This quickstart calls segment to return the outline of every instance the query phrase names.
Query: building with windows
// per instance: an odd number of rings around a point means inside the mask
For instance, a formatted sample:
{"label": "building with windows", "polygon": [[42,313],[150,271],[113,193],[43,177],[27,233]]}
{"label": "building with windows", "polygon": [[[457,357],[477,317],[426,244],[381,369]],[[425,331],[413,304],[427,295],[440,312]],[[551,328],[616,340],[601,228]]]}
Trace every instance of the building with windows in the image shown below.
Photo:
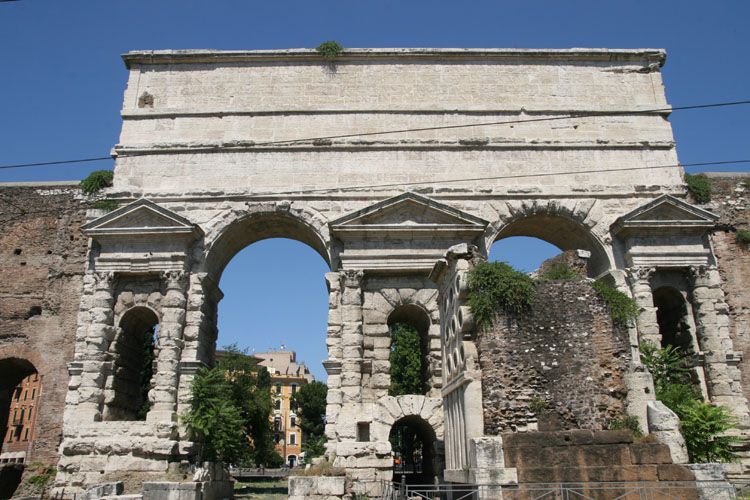
{"label": "building with windows", "polygon": [[21,380],[10,393],[8,410],[2,420],[0,428],[4,429],[0,455],[0,463],[24,463],[26,459],[35,435],[34,431],[38,405],[41,394],[41,378],[38,373],[34,372]]}
{"label": "building with windows", "polygon": [[274,440],[277,452],[281,455],[289,466],[293,467],[299,463],[302,450],[302,432],[298,424],[298,420],[292,404],[292,399],[299,387],[314,380],[314,378],[305,364],[296,362],[296,355],[294,351],[279,350],[253,354],[260,360],[259,365],[266,367],[271,377],[272,385],[272,396],[274,404],[274,409],[271,416],[274,428]]}

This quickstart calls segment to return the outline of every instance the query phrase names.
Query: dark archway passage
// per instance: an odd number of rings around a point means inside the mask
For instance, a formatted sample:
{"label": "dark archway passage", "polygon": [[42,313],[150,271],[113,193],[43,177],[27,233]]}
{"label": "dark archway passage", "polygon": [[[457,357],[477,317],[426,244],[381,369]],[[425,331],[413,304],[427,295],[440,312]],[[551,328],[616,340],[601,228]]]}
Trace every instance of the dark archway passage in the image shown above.
{"label": "dark archway passage", "polygon": [[692,351],[692,338],[688,318],[687,302],[679,291],[674,288],[666,286],[662,286],[653,291],[653,297],[654,305],[657,309],[657,320],[661,337],[661,346],[665,347],[669,345],[680,348],[686,352]]}
{"label": "dark archway passage", "polygon": [[408,484],[433,484],[437,469],[436,458],[436,436],[430,424],[417,415],[410,415],[402,418],[394,423],[389,434],[389,438],[392,448],[394,462],[393,471],[393,480],[400,483],[404,481]]}

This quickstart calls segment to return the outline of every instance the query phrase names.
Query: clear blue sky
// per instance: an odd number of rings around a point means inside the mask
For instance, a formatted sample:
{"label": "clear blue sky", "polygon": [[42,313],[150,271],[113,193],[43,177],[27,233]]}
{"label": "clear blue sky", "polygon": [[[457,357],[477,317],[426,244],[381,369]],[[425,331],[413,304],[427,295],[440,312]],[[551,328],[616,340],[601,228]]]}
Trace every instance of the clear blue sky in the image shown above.
{"label": "clear blue sky", "polygon": [[[22,0],[0,3],[0,165],[88,157],[106,156],[119,137],[119,111],[127,74],[118,55],[129,50],[179,48],[252,49],[313,47],[326,40],[336,40],[348,47],[613,47],[617,48],[656,47],[669,51],[663,71],[669,102],[674,105],[749,99],[750,1],[744,0],[707,2],[694,0],[619,0],[430,1],[424,0],[251,2],[244,0],[147,0],[107,1]],[[228,267],[221,284],[226,296],[220,310],[220,344],[234,341],[258,350],[285,344],[308,362],[319,379],[324,374],[318,362],[324,358],[326,303],[323,259],[303,245],[282,240],[256,243],[238,255]],[[672,118],[680,159],[683,163],[750,158],[750,106],[727,109],[675,113]],[[111,161],[74,166],[0,170],[0,181],[80,179],[93,169],[111,168]],[[502,252],[502,257],[526,269],[533,269],[538,260],[550,254],[524,242]],[[267,283],[280,282],[278,291],[257,287],[248,277],[269,272]]]}

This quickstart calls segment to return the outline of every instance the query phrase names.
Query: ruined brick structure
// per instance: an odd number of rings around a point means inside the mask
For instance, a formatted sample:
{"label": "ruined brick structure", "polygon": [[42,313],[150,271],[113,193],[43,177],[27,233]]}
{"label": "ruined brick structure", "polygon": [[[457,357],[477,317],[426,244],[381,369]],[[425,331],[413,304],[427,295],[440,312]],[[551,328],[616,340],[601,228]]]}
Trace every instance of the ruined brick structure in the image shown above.
{"label": "ruined brick structure", "polygon": [[606,305],[589,283],[581,281],[558,281],[536,283],[533,303],[529,312],[517,317],[497,316],[492,327],[478,331],[476,338],[479,365],[482,373],[482,394],[485,435],[496,435],[510,431],[548,431],[578,429],[601,430],[625,414],[626,386],[625,379],[631,360],[627,328],[613,325]]}
{"label": "ruined brick structure", "polygon": [[0,464],[39,462],[53,466],[58,461],[58,447],[62,438],[62,415],[65,409],[68,375],[67,362],[72,360],[88,240],[80,231],[86,211],[75,183],[33,183],[29,184],[5,184],[0,187],[0,269],[0,397],[0,434],[3,438]]}
{"label": "ruined brick structure", "polygon": [[[312,246],[328,263],[329,317],[327,336],[329,387],[327,418],[328,453],[362,489],[377,488],[376,480],[392,478],[389,431],[397,422],[412,422],[444,447],[446,480],[512,481],[518,477],[494,452],[494,466],[484,456],[483,384],[470,310],[465,306],[465,274],[496,240],[512,236],[535,236],[566,250],[583,250],[588,256],[587,275],[607,280],[635,298],[642,310],[637,322],[628,328],[626,366],[612,367],[621,379],[614,391],[625,391],[623,408],[668,445],[674,461],[683,460],[670,417],[654,400],[650,377],[640,364],[637,346],[640,340],[661,341],[667,330],[697,352],[706,396],[730,407],[746,433],[749,410],[737,350],[747,348],[745,326],[737,330],[742,305],[726,298],[708,235],[720,217],[688,202],[677,158],[660,71],[666,55],[661,50],[351,49],[330,62],[311,50],[265,51],[143,51],[124,55],[129,77],[122,108],[123,127],[116,153],[114,185],[105,195],[121,206],[108,214],[92,212],[82,231],[90,240],[89,260],[75,253],[84,274],[77,326],[59,334],[73,350],[57,479],[58,492],[71,495],[91,485],[128,474],[142,481],[164,479],[195,457],[178,419],[190,405],[190,384],[197,368],[214,362],[221,271],[238,251],[263,238],[288,237]],[[428,363],[424,395],[389,397],[389,325],[410,322],[422,334]],[[157,333],[149,412],[143,417],[137,413],[130,342]],[[611,341],[613,351],[623,349],[619,332]],[[589,318],[595,330],[598,319],[594,310]]]}

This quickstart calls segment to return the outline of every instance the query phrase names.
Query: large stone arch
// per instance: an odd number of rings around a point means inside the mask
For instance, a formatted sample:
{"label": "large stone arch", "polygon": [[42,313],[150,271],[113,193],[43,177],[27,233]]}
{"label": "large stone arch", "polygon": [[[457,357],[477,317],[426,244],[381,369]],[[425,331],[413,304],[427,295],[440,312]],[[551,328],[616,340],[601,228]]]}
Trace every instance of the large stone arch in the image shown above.
{"label": "large stone arch", "polygon": [[604,243],[610,237],[598,227],[597,209],[594,202],[588,203],[581,202],[569,203],[552,200],[536,201],[528,202],[507,202],[507,214],[489,225],[485,233],[485,242],[487,255],[492,244],[504,238],[516,236],[525,236],[538,238],[554,245],[563,250],[573,250],[582,249],[590,252],[588,271],[590,277],[597,277],[612,269],[612,254],[610,245]]}
{"label": "large stone arch", "polygon": [[288,238],[304,243],[316,251],[332,269],[336,267],[336,258],[333,254],[331,239],[326,219],[316,211],[308,207],[295,207],[289,202],[248,204],[245,210],[231,210],[223,213],[212,221],[208,227],[204,228],[206,232],[204,248],[201,256],[202,262],[199,266],[217,284],[225,267],[238,252],[257,241],[272,238]]}

